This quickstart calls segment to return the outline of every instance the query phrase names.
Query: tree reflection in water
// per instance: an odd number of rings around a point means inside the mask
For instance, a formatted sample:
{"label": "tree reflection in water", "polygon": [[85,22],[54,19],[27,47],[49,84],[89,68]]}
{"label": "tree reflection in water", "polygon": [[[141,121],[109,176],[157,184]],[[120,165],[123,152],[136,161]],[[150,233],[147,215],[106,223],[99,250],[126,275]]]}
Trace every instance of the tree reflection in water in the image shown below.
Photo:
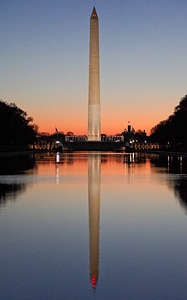
{"label": "tree reflection in water", "polygon": [[[0,206],[1,206],[5,205],[7,200],[15,200],[18,195],[26,189],[26,184],[24,183],[18,183],[14,182],[14,177],[12,178],[13,175],[24,174],[26,171],[35,167],[35,160],[33,156],[25,155],[21,156],[0,157]],[[6,179],[5,175],[10,175],[12,180],[10,182]]]}
{"label": "tree reflection in water", "polygon": [[183,176],[179,177],[179,178],[175,180],[174,185],[174,191],[177,198],[179,199],[180,203],[185,210],[187,211],[187,176]]}
{"label": "tree reflection in water", "polygon": [[186,211],[187,209],[187,157],[177,156],[152,156],[151,158],[151,162],[155,167],[160,168],[160,172],[164,167],[164,171],[166,171],[170,174],[174,174],[175,176],[171,178],[169,178],[168,183],[169,187],[174,189],[174,193],[177,198],[178,198],[181,205]]}

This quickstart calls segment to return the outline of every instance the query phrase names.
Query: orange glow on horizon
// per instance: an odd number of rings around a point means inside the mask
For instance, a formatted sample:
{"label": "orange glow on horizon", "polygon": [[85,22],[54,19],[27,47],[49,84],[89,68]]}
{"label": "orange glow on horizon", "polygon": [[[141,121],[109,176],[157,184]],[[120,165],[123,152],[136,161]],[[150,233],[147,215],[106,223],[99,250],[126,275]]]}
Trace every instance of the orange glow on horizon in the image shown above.
{"label": "orange glow on horizon", "polygon": [[[131,125],[135,131],[141,130],[146,132],[149,137],[150,133],[150,130],[160,122],[167,119],[170,114],[172,114],[172,107],[167,100],[165,106],[162,111],[158,105],[151,110],[143,106],[140,111],[140,107],[134,107],[134,108],[126,106],[120,108],[114,103],[111,104],[111,99],[106,104],[106,99],[105,102],[101,103],[101,134],[114,135],[122,133],[127,128],[129,120]],[[69,131],[73,132],[76,135],[88,135],[88,118],[87,103],[85,99],[85,106],[82,106],[80,100],[77,100],[74,107],[69,106],[69,101],[63,108],[62,104],[57,105],[57,100],[54,100],[55,105],[48,105],[37,108],[31,106],[23,109],[28,112],[29,116],[33,117],[34,123],[38,125],[39,129],[39,132],[45,132],[51,134],[55,133],[55,128],[57,128],[59,132],[64,132],[65,135]],[[155,103],[156,101],[153,97],[152,102]],[[23,106],[19,105],[17,106],[21,107]],[[141,99],[139,99],[140,103]]]}
{"label": "orange glow on horizon", "polygon": [[[60,111],[57,113],[53,114],[49,117],[44,115],[43,116],[38,112],[31,112],[34,119],[34,123],[38,125],[39,129],[37,130],[40,132],[45,132],[51,134],[55,133],[55,128],[57,128],[59,132],[64,132],[65,135],[69,131],[73,132],[76,135],[88,135],[88,124],[87,115],[84,111],[84,113],[69,115],[62,115]],[[167,118],[160,116],[156,116],[149,114],[144,118],[140,115],[133,115],[133,118],[129,118],[124,114],[123,118],[120,116],[111,114],[104,115],[106,114],[101,115],[101,134],[112,135],[121,134],[127,127],[129,124],[128,122],[130,121],[130,125],[134,128],[135,132],[139,130],[144,131],[150,136],[150,130],[161,121]]]}
{"label": "orange glow on horizon", "polygon": [[[88,130],[87,127],[87,122],[86,124],[82,124],[78,123],[78,127],[75,123],[69,125],[64,123],[64,125],[59,123],[60,124],[58,124],[54,122],[54,125],[49,122],[49,123],[43,122],[45,123],[41,123],[33,122],[38,125],[39,129],[38,131],[41,132],[45,132],[51,134],[55,133],[55,128],[57,128],[59,132],[64,132],[66,135],[68,131],[72,132],[76,135],[87,135]],[[101,134],[112,135],[120,134],[125,130],[123,129],[127,129],[128,123],[124,124],[121,122],[116,123],[112,124],[110,123],[101,125]],[[141,122],[136,121],[136,124],[135,122],[131,124],[130,122],[130,125],[136,130],[134,131],[140,130],[144,131],[144,129],[148,136],[150,133],[151,128],[155,126],[157,124],[155,120],[155,124],[145,124]]]}

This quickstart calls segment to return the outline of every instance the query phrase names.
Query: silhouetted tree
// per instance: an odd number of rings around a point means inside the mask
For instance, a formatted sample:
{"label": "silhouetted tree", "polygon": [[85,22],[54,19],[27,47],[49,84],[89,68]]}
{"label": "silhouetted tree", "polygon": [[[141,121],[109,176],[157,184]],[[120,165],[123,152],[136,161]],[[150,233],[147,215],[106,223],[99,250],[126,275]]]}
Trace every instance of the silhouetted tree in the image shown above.
{"label": "silhouetted tree", "polygon": [[150,139],[155,142],[158,142],[164,146],[169,145],[172,150],[183,150],[187,151],[187,95],[185,95],[181,100],[177,106],[176,106],[173,114],[169,116],[167,120],[161,122],[151,129],[151,132]]}
{"label": "silhouetted tree", "polygon": [[143,131],[139,129],[140,130],[137,130],[134,134],[134,139],[138,141],[139,142],[146,142],[144,141],[148,139],[148,138],[146,134],[145,130]]}
{"label": "silhouetted tree", "polygon": [[9,103],[3,102],[1,99],[0,104],[0,145],[13,146],[26,146],[33,143],[35,139],[37,126],[33,124],[33,120],[32,118],[27,116],[27,115],[28,114],[18,107],[13,103],[7,104]]}
{"label": "silhouetted tree", "polygon": [[67,131],[66,135],[69,136],[74,136],[74,133],[70,131]]}

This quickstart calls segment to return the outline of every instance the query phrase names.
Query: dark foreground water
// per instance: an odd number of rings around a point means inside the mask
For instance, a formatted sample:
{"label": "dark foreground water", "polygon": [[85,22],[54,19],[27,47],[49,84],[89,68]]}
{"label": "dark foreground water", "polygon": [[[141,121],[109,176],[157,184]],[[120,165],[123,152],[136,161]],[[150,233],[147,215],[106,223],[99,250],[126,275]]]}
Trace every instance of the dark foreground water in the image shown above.
{"label": "dark foreground water", "polygon": [[153,155],[148,156],[132,154],[128,156],[121,153],[65,153],[60,155],[60,161],[57,165],[55,154],[42,156],[0,159],[0,300],[41,300],[62,299],[73,300],[79,299],[136,300],[187,300],[187,160],[180,157],[161,157]]}

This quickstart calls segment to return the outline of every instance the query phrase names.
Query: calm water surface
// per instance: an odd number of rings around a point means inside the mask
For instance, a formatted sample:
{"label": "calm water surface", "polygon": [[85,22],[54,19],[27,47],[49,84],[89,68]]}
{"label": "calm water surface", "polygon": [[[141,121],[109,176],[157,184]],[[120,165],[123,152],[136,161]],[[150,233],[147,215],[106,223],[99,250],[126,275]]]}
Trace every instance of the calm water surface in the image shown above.
{"label": "calm water surface", "polygon": [[97,299],[158,300],[187,300],[187,159],[176,157],[161,157],[154,155],[125,155],[121,153],[62,153],[60,157],[60,163],[56,164],[56,155],[47,154],[31,157],[0,159],[0,299],[5,300]]}

